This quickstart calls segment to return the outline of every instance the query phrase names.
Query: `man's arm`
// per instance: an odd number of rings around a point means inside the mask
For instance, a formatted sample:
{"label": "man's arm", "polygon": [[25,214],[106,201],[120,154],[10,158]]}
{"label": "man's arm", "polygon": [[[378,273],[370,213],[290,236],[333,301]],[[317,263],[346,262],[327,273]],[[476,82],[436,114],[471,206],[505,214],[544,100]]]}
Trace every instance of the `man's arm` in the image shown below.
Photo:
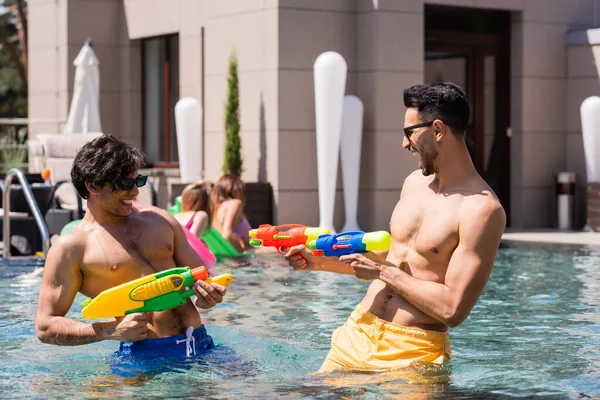
{"label": "man's arm", "polygon": [[[99,323],[90,324],[76,321],[65,317],[71,306],[76,295],[82,284],[82,274],[79,266],[82,251],[72,235],[62,238],[52,246],[47,255],[39,298],[35,324],[36,328],[36,333],[40,341],[51,344],[62,345],[82,345],[109,339],[120,339],[120,330],[117,322]],[[134,321],[137,317],[129,317],[124,323],[139,325],[140,338],[144,338],[146,326],[143,321]]]}
{"label": "man's arm", "polygon": [[[311,251],[304,245],[299,245],[289,249],[285,256],[290,266],[297,270],[303,270],[322,271],[355,275],[354,268],[350,266],[350,262],[343,262],[337,257],[317,257],[313,256]],[[400,195],[400,199],[402,199],[402,194],[412,185],[415,177],[422,175],[419,168],[405,178]],[[372,252],[377,258],[386,259],[389,254],[389,250]]]}
{"label": "man's arm", "polygon": [[350,265],[339,261],[338,257],[318,257],[313,255],[312,251],[303,245],[290,247],[284,256],[291,267],[295,270],[300,270],[323,271],[344,274],[350,274],[354,275],[354,270]]}
{"label": "man's arm", "polygon": [[434,282],[420,280],[395,267],[381,265],[380,279],[416,307],[436,319],[451,327],[457,326],[465,320],[475,305],[490,276],[496,254],[505,225],[506,217],[503,209],[497,202],[485,201],[470,208],[460,222],[459,231],[459,243],[452,255],[443,284]]}

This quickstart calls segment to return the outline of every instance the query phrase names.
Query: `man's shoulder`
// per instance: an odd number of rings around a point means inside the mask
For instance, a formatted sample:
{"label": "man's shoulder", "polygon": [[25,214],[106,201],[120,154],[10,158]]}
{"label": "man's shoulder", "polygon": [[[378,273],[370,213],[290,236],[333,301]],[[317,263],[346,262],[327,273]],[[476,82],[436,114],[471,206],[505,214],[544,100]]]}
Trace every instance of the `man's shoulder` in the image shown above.
{"label": "man's shoulder", "polygon": [[403,190],[412,187],[419,185],[423,185],[427,183],[428,177],[425,177],[420,169],[416,169],[407,176],[404,181],[403,186]]}
{"label": "man's shoulder", "polygon": [[170,216],[172,215],[166,210],[164,210],[156,206],[147,204],[139,203],[135,202],[135,207],[139,213],[143,218],[154,218]]}
{"label": "man's shoulder", "polygon": [[160,208],[156,206],[150,205],[144,205],[144,207],[138,208],[139,217],[146,223],[157,224],[164,224],[166,228],[166,226],[171,226],[174,224],[179,224],[176,218],[167,211]]}
{"label": "man's shoulder", "polygon": [[416,169],[413,171],[406,177],[405,182],[419,182],[423,181],[426,177],[423,174],[421,169]]}
{"label": "man's shoulder", "polygon": [[461,219],[467,219],[480,218],[491,222],[504,224],[506,220],[505,210],[497,197],[493,192],[494,191],[484,189],[473,193],[465,195],[461,205]]}
{"label": "man's shoulder", "polygon": [[60,258],[66,257],[70,258],[77,257],[81,258],[85,250],[90,233],[81,223],[68,232],[68,233],[60,235],[52,245],[49,250],[49,253],[60,254]]}

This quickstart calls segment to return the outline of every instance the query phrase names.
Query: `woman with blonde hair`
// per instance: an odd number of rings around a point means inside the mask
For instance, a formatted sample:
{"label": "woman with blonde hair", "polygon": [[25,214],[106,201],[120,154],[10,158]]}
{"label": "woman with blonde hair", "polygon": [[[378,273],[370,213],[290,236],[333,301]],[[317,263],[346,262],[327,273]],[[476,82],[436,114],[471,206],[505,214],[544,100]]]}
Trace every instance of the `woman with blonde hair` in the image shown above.
{"label": "woman with blonde hair", "polygon": [[239,177],[232,175],[226,174],[219,179],[215,184],[211,193],[211,206],[213,213],[211,222],[213,227],[218,230],[221,235],[232,244],[235,249],[241,252],[249,248],[249,238],[248,234],[251,227],[245,216],[244,209],[246,200],[245,197],[245,184]]}

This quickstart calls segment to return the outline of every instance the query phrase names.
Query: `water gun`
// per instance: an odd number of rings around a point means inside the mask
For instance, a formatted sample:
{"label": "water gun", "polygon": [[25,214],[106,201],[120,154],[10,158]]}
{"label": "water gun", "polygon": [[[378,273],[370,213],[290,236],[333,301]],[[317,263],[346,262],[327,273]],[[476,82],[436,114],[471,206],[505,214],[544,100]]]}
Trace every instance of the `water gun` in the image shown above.
{"label": "water gun", "polygon": [[268,224],[263,224],[257,229],[253,229],[249,231],[249,235],[250,239],[249,244],[254,247],[264,246],[275,247],[280,254],[284,254],[287,248],[301,244],[306,245],[310,242],[318,238],[320,235],[329,234],[330,230],[326,228],[307,227],[299,224],[288,224],[275,226]]}
{"label": "water gun", "polygon": [[94,298],[87,299],[83,304],[82,315],[86,318],[106,318],[123,316],[130,313],[164,311],[185,304],[187,299],[195,294],[189,287],[193,286],[195,281],[202,280],[208,283],[217,283],[224,286],[230,285],[232,278],[231,274],[225,274],[210,278],[206,267],[202,266],[192,270],[188,267],[177,267],[139,278],[104,291]]}
{"label": "water gun", "polygon": [[370,251],[379,251],[388,250],[392,242],[391,235],[386,231],[379,231],[366,233],[361,231],[350,231],[337,234],[328,234],[319,236],[316,240],[309,242],[308,247],[312,250],[315,256],[339,256],[357,253],[362,253]]}

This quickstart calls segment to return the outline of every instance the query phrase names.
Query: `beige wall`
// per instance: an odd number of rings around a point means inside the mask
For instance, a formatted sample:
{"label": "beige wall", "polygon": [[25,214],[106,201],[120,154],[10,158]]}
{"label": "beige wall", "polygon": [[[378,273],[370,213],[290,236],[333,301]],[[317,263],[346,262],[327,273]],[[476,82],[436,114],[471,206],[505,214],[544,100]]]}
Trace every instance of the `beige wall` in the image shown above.
{"label": "beige wall", "polygon": [[511,186],[512,225],[516,227],[533,228],[552,226],[556,223],[554,182],[556,173],[567,169],[567,111],[568,107],[567,86],[567,53],[565,38],[568,31],[591,26],[596,23],[598,11],[598,1],[568,0],[545,2],[533,0],[523,0],[523,12],[514,14],[512,34],[511,99],[511,124],[513,133],[511,147],[512,169]]}
{"label": "beige wall", "polygon": [[[250,0],[226,2],[180,0],[170,1],[170,7],[164,8],[164,2],[141,0],[125,0],[124,4],[129,38],[135,40],[152,36],[179,33],[180,55],[180,97],[189,96],[201,100],[203,83],[204,88],[205,142],[205,177],[214,181],[221,176],[224,156],[224,109],[227,86],[228,61],[232,51],[237,55],[239,67],[242,151],[244,162],[243,179],[247,181],[269,181],[275,188],[277,198],[278,178],[278,69],[278,18],[277,1]],[[205,60],[202,59],[202,26],[204,31]],[[201,75],[204,60],[204,79]]]}
{"label": "beige wall", "polygon": [[[345,57],[349,68],[347,93],[359,96],[365,104],[365,119],[359,207],[359,222],[364,229],[386,229],[392,209],[398,197],[403,180],[415,167],[415,160],[401,150],[400,128],[403,122],[402,88],[423,81],[423,34],[423,1],[391,1],[359,0],[355,12],[349,2],[316,3],[280,2],[280,147],[283,155],[286,148],[302,147],[311,156],[308,171],[297,172],[289,158],[282,157],[279,167],[281,178],[280,197],[290,203],[310,204],[310,207],[280,211],[279,216],[284,221],[304,219],[306,223],[318,223],[318,213],[305,210],[318,210],[314,131],[314,112],[311,67],[316,56],[326,50],[336,50]],[[551,2],[535,0],[432,0],[424,3],[504,9],[513,11],[511,53],[511,104],[512,150],[511,225],[518,228],[532,228],[552,226],[555,222],[554,185],[555,174],[567,168],[567,57],[565,38],[567,31],[592,26],[600,20],[600,3],[596,0],[559,0]],[[336,207],[336,226],[341,227],[344,214],[339,183]],[[288,96],[311,106],[298,112],[284,100]],[[294,49],[293,65],[287,60],[284,49]],[[300,93],[290,94],[299,86],[303,87]],[[307,27],[303,35],[298,34],[302,26]]]}
{"label": "beige wall", "polygon": [[[403,180],[416,165],[416,160],[401,148],[403,118],[402,89],[411,84],[423,82],[423,38],[407,41],[398,40],[409,29],[414,32],[423,32],[423,5],[417,1],[381,1],[377,9],[371,1],[306,2],[281,0],[280,5],[280,70],[279,74],[280,100],[279,104],[280,140],[280,204],[278,222],[296,221],[308,224],[318,224],[318,204],[314,96],[313,64],[318,55],[327,50],[337,51],[345,58],[348,68],[346,93],[357,95],[363,102],[365,111],[361,167],[359,205],[359,223],[362,229],[386,229],[394,206],[398,199]],[[342,229],[344,215],[341,174],[338,174],[335,221],[336,229]],[[297,166],[298,156],[307,161],[300,170]],[[282,207],[293,203],[307,206],[301,207]]]}
{"label": "beige wall", "polygon": [[100,111],[103,131],[113,133],[119,136],[139,143],[139,134],[141,127],[141,118],[139,104],[141,100],[141,88],[139,76],[139,45],[128,40],[122,3],[120,0],[38,0],[29,2],[29,54],[30,60],[29,83],[29,117],[35,119],[54,119],[56,123],[34,123],[30,125],[30,134],[32,138],[41,133],[61,133],[67,117],[73,90],[75,68],[72,63],[87,38],[92,38],[94,49],[100,61]]}
{"label": "beige wall", "polygon": [[28,49],[28,114],[30,118],[54,121],[33,124],[29,125],[29,137],[32,138],[43,132],[55,132],[61,130],[66,118],[68,110],[68,79],[69,75],[67,63],[68,55],[67,26],[67,1],[57,2],[53,0],[39,0],[28,3],[28,26],[29,30]]}
{"label": "beige wall", "polygon": [[[584,151],[581,127],[580,108],[581,104],[588,96],[600,96],[600,40],[589,40],[586,30],[569,34],[567,42],[567,128],[566,151],[566,166],[569,171],[576,172],[578,177],[576,218],[578,226],[584,226],[586,219],[586,207],[587,199],[585,155]],[[600,32],[597,28],[595,32]]]}
{"label": "beige wall", "polygon": [[[318,223],[318,206],[313,76],[313,60],[325,50],[338,51],[348,63],[347,94],[355,94],[363,101],[365,109],[359,208],[362,229],[386,229],[405,177],[416,168],[416,160],[401,148],[403,116],[402,89],[424,80],[424,3],[504,9],[513,11],[511,54],[512,200],[512,225],[516,227],[549,227],[554,221],[554,173],[567,169],[577,170],[582,181],[582,147],[576,110],[584,97],[597,90],[598,80],[589,64],[589,46],[566,47],[566,32],[592,27],[600,22],[600,0],[238,0],[234,1],[170,0],[168,8],[162,0],[33,0],[29,2],[30,22],[30,50],[29,118],[50,118],[65,122],[72,93],[74,69],[72,62],[86,38],[91,37],[100,60],[102,130],[141,143],[141,93],[140,38],[178,33],[180,46],[180,95],[201,98],[204,85],[206,179],[217,179],[221,173],[224,140],[223,121],[228,56],[234,49],[239,60],[244,177],[248,181],[269,181],[275,189],[275,222]],[[62,123],[30,125],[31,137],[41,132],[61,132]],[[340,176],[336,204],[336,227],[341,228],[344,214]],[[201,51],[201,27],[205,36],[205,60]]]}

